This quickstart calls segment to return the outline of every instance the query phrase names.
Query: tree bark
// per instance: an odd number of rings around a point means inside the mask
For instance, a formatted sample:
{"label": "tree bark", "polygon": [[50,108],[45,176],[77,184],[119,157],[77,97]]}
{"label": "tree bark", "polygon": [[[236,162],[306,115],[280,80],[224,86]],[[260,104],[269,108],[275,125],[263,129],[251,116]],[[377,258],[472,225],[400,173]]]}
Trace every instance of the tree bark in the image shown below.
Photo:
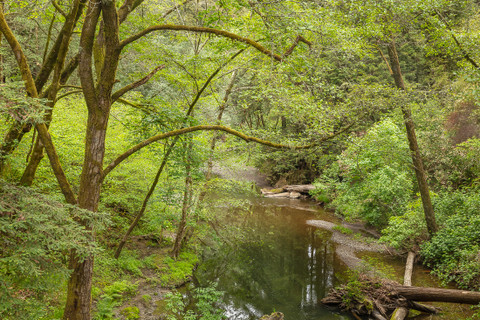
{"label": "tree bark", "polygon": [[186,148],[185,167],[186,172],[185,185],[184,195],[182,209],[182,215],[181,220],[178,227],[174,245],[171,254],[174,259],[178,258],[184,239],[186,231],[186,227],[188,215],[190,209],[192,198],[192,193],[193,181],[191,175],[191,156],[192,142],[190,138]]}
{"label": "tree bark", "polygon": [[[404,286],[411,286],[412,284],[412,277],[414,261],[415,257],[415,253],[410,251],[408,253],[404,277]],[[400,307],[395,310],[391,318],[391,320],[404,320],[407,316],[409,312],[408,308],[404,307]]]}
{"label": "tree bark", "polygon": [[395,293],[408,299],[413,301],[434,302],[446,302],[453,303],[472,304],[472,305],[480,303],[480,292],[461,290],[450,289],[432,288],[419,287],[411,286],[395,286],[393,289]]}
{"label": "tree bark", "polygon": [[[432,236],[436,233],[438,229],[432,204],[425,171],[416,136],[414,123],[412,117],[411,111],[407,105],[402,105],[401,110],[403,114],[413,165],[423,206],[427,228],[430,236]],[[407,91],[404,83],[395,42],[393,39],[388,46],[388,50],[393,78],[397,87],[402,90]]]}

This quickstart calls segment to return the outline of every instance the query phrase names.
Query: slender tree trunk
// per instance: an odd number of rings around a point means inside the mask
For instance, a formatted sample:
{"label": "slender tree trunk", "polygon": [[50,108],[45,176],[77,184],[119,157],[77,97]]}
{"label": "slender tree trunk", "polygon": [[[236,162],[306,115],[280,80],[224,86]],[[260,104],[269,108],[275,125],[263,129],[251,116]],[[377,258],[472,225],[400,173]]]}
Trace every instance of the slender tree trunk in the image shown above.
{"label": "slender tree trunk", "polygon": [[[217,118],[217,124],[220,125],[222,120],[223,114],[227,105],[229,97],[236,80],[237,75],[237,71],[234,71],[232,75],[231,79],[224,96],[222,103],[219,108],[219,112]],[[207,167],[206,180],[209,181],[211,177],[213,166],[213,157],[216,146],[216,141],[218,137],[215,133],[212,139],[210,149],[210,155],[207,163]]]}
{"label": "slender tree trunk", "polygon": [[4,172],[7,157],[14,151],[25,134],[31,130],[32,126],[31,124],[26,125],[18,121],[15,121],[4,136],[3,143],[0,147],[0,175]]}
{"label": "slender tree trunk", "polygon": [[[40,137],[37,136],[30,158],[22,176],[20,180],[20,184],[27,186],[31,186],[33,182],[35,175],[37,169],[41,161],[44,157],[44,146],[41,141]],[[52,119],[53,111],[53,107],[47,111],[47,113],[44,118],[45,123],[48,129]]]}
{"label": "slender tree trunk", "polygon": [[[97,212],[103,178],[103,164],[105,152],[105,138],[111,106],[111,95],[118,63],[120,51],[118,47],[118,18],[114,1],[89,1],[85,20],[80,40],[80,46],[79,75],[88,111],[88,117],[85,144],[85,153],[79,189],[78,202],[79,207],[93,212]],[[68,283],[67,299],[63,319],[68,320],[91,320],[91,289],[93,272],[94,256],[88,256],[83,260],[72,251],[70,265],[73,270]],[[93,44],[100,15],[105,23],[105,43],[107,58],[101,67],[102,74],[96,86],[93,77],[92,61],[93,51]],[[86,228],[91,229],[86,222],[80,221]]]}
{"label": "slender tree trunk", "polygon": [[120,242],[115,253],[114,258],[118,259],[125,244],[129,236],[145,213],[149,200],[155,190],[158,183],[161,175],[168,160],[169,156],[172,151],[177,139],[180,136],[177,136],[172,143],[168,147],[167,151],[163,157],[162,162],[160,166],[149,190],[143,202],[140,210],[132,223]]}
{"label": "slender tree trunk", "polygon": [[177,258],[180,252],[182,246],[186,231],[186,225],[192,197],[192,193],[193,181],[191,175],[191,155],[192,144],[191,137],[188,137],[190,141],[188,143],[186,152],[185,163],[186,174],[184,195],[182,209],[182,215],[181,220],[178,227],[174,245],[171,253],[172,257]]}
{"label": "slender tree trunk", "polygon": [[[432,236],[436,233],[438,229],[428,187],[426,175],[416,136],[414,123],[412,117],[411,111],[407,105],[402,105],[401,110],[403,114],[413,165],[423,206],[426,223],[429,234]],[[391,67],[393,73],[392,75],[398,88],[405,91],[406,89],[403,79],[399,59],[394,40],[392,39],[391,43],[388,46],[388,51]]]}

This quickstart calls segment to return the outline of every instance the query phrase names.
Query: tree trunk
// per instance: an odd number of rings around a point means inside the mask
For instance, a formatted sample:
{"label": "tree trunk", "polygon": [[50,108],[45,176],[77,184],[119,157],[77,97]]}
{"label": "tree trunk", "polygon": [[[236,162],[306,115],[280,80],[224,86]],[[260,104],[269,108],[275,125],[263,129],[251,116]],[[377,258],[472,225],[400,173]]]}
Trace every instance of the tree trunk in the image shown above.
{"label": "tree trunk", "polygon": [[[416,136],[414,123],[412,118],[411,111],[408,106],[402,105],[401,109],[402,111],[405,123],[408,141],[414,169],[423,206],[426,223],[429,234],[432,236],[436,233],[438,229],[428,187],[427,180]],[[399,59],[394,40],[392,39],[391,43],[388,46],[388,52],[395,83],[398,88],[405,91],[406,89],[403,79]]]}
{"label": "tree trunk", "polygon": [[15,121],[15,123],[10,127],[3,140],[4,141],[0,147],[0,174],[1,176],[5,168],[5,163],[8,155],[9,155],[14,151],[25,134],[31,130],[32,126],[31,124],[23,124],[19,121]]}
{"label": "tree trunk", "polygon": [[68,292],[66,305],[63,320],[74,320],[78,319],[87,320],[91,319],[90,311],[91,309],[91,290],[93,270],[93,257],[88,257],[81,261],[77,260],[75,253],[71,253],[69,268],[73,271],[68,282]]}
{"label": "tree trunk", "polygon": [[[20,184],[27,186],[31,186],[33,182],[37,168],[44,156],[44,147],[41,141],[40,137],[37,136],[32,152],[31,156],[22,176],[20,180]],[[48,103],[51,104],[50,108],[47,112],[44,118],[45,123],[48,129],[52,120],[53,110],[53,103]]]}
{"label": "tree trunk", "polygon": [[[103,164],[105,152],[105,138],[111,106],[111,95],[119,58],[118,41],[118,17],[114,2],[110,1],[100,2],[89,1],[85,21],[83,25],[80,41],[79,75],[88,111],[88,117],[85,142],[85,153],[79,189],[78,202],[79,207],[95,212],[98,208],[101,187],[103,179]],[[93,273],[94,256],[89,256],[82,261],[73,251],[71,257],[71,265],[73,272],[69,279],[66,305],[63,320],[91,320],[91,281]],[[107,55],[102,70],[102,74],[96,86],[93,79],[92,60],[92,49],[100,13],[104,22],[106,39],[105,44]],[[89,230],[90,228],[85,221],[80,221]]]}
{"label": "tree trunk", "polygon": [[467,304],[472,304],[472,305],[480,303],[480,292],[461,290],[450,289],[432,288],[419,287],[409,286],[397,286],[393,288],[395,293],[413,301],[421,301],[458,303]]}
{"label": "tree trunk", "polygon": [[[89,210],[95,212],[98,208],[103,172],[102,172],[105,149],[105,142],[106,130],[108,122],[108,112],[89,112],[88,118],[84,162],[80,183],[78,203],[80,208]],[[73,251],[70,258],[71,260],[70,266],[73,270],[68,282],[68,287],[67,298],[63,320],[90,320],[91,298],[90,294],[92,281],[94,257],[92,256],[86,257],[84,261],[80,260]],[[109,111],[108,105],[103,109]]]}
{"label": "tree trunk", "polygon": [[184,195],[183,202],[182,211],[182,215],[181,220],[178,227],[174,245],[171,253],[172,257],[177,258],[180,252],[185,235],[187,219],[192,197],[192,191],[193,183],[191,175],[191,170],[190,155],[192,147],[192,142],[189,140],[186,152],[185,163],[186,174]]}
{"label": "tree trunk", "polygon": [[[219,112],[217,118],[217,124],[220,125],[227,103],[233,87],[235,83],[237,75],[237,71],[234,71],[231,78],[230,82],[227,88],[224,96],[223,101],[219,108]],[[210,149],[210,154],[207,165],[206,181],[209,181],[211,177],[213,166],[213,157],[216,146],[217,135],[215,133],[212,139]]]}
{"label": "tree trunk", "polygon": [[[39,73],[35,81],[35,85],[38,96],[49,99],[48,107],[53,108],[55,98],[59,89],[59,83],[62,77],[62,71],[68,51],[71,37],[74,29],[83,11],[86,0],[75,0],[72,4],[71,9],[59,34],[48,56],[45,60]],[[16,120],[10,128],[0,147],[0,175],[3,170],[4,166],[5,157],[14,151],[22,139],[24,135],[32,129],[32,124],[24,124]],[[27,170],[27,176],[23,177],[21,182],[26,185],[31,185],[38,164],[43,157],[43,149],[40,135],[38,135],[31,161],[35,161]],[[45,95],[40,93],[47,82],[52,70],[54,70],[54,76],[52,80],[52,84]],[[47,119],[47,128],[49,123]]]}
{"label": "tree trunk", "polygon": [[[410,251],[408,254],[407,259],[405,270],[404,279],[404,286],[411,286],[412,284],[412,277],[414,261],[415,257],[415,253]],[[409,310],[405,307],[400,307],[395,310],[391,318],[391,320],[404,320],[407,316],[409,312]]]}

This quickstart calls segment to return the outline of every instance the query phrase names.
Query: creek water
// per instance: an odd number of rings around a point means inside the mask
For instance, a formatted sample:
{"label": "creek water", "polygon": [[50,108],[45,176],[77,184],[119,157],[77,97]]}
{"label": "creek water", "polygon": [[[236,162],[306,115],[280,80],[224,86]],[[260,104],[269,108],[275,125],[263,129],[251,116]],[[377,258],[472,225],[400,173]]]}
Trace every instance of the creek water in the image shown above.
{"label": "creek water", "polygon": [[[317,219],[337,222],[333,214],[326,212],[311,202],[299,200],[259,198],[236,199],[236,207],[228,205],[217,207],[217,211],[224,217],[223,223],[217,226],[217,236],[223,239],[225,245],[205,252],[190,289],[197,286],[207,286],[215,282],[217,290],[225,292],[219,305],[229,320],[257,320],[263,315],[278,311],[282,312],[287,320],[307,320],[354,319],[348,315],[327,308],[319,302],[327,293],[329,289],[344,281],[347,268],[335,254],[335,244],[330,239],[332,233],[306,225],[306,220]],[[384,267],[395,280],[402,282],[404,266],[403,260],[378,254],[358,253],[364,258]],[[436,305],[442,307],[445,313],[435,316],[429,316],[423,319],[466,319],[471,313],[468,307],[448,304]],[[414,277],[414,285],[423,286],[439,286],[438,282],[426,270],[416,266]]]}
{"label": "creek water", "polygon": [[315,228],[306,225],[305,221],[313,218],[332,219],[332,215],[324,213],[320,208],[307,201],[282,199],[261,198],[247,201],[249,207],[241,213],[236,209],[226,216],[230,226],[236,226],[227,232],[226,241],[233,242],[220,250],[207,253],[203,258],[203,262],[195,273],[197,285],[205,285],[212,282],[217,283],[217,289],[225,292],[221,306],[229,320],[257,320],[263,315],[278,311],[284,313],[285,319],[302,320],[341,319],[352,319],[347,316],[328,309],[319,302],[329,290],[340,282],[338,276],[346,271],[346,267],[335,257],[335,244],[329,241],[330,233],[319,231]]}

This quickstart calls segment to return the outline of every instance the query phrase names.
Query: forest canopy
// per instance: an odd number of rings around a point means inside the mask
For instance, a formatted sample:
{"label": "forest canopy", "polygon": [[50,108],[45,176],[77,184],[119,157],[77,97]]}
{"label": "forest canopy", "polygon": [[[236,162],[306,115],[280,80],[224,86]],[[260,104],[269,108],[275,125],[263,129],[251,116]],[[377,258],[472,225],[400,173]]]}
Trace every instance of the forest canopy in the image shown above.
{"label": "forest canopy", "polygon": [[165,238],[164,232],[175,234],[169,246],[169,266],[184,258],[193,268],[201,234],[220,232],[213,227],[217,218],[209,209],[207,191],[240,188],[214,179],[213,167],[241,163],[254,164],[275,184],[314,184],[313,198],[349,221],[361,220],[383,233],[381,240],[401,251],[414,251],[444,281],[455,281],[460,288],[480,289],[479,244],[480,110],[479,4],[472,0],[374,0],[253,1],[235,0],[113,0],[31,1],[0,1],[0,235],[0,293],[0,314],[6,319],[108,319],[110,310],[124,298],[104,298],[137,290],[111,274],[122,265],[131,273],[154,262],[125,262],[123,252],[132,236],[146,235],[158,242]]}

